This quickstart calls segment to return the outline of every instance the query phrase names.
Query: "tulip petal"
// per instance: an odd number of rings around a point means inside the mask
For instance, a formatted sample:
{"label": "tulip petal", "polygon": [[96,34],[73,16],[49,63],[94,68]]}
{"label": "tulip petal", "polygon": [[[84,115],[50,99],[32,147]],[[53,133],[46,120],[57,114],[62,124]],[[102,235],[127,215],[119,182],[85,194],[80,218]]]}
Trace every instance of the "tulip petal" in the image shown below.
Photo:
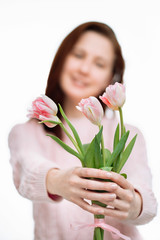
{"label": "tulip petal", "polygon": [[[27,117],[32,118],[36,118],[41,120],[44,121],[50,120],[51,121],[59,122],[59,118],[56,116],[58,109],[56,105],[50,98],[45,95],[42,95],[42,96],[35,99],[32,103],[32,107],[28,110],[28,114]],[[56,124],[51,123],[47,122],[43,123],[49,127],[54,127]]]}
{"label": "tulip petal", "polygon": [[46,104],[47,104],[50,109],[52,109],[53,112],[54,110],[54,115],[56,115],[58,111],[57,105],[55,104],[53,100],[52,100],[47,96],[43,94],[41,95],[43,100]]}
{"label": "tulip petal", "polygon": [[96,97],[91,96],[91,97],[84,99],[82,99],[78,105],[80,105],[75,107],[80,111],[94,124],[99,126],[101,124],[101,120],[102,120],[104,114],[102,106]]}
{"label": "tulip petal", "polygon": [[110,108],[114,110],[118,110],[121,106],[122,107],[125,101],[125,89],[124,85],[117,82],[113,85],[109,85],[106,89],[105,93],[101,96],[100,97],[101,100]]}
{"label": "tulip petal", "polygon": [[49,120],[56,122],[60,122],[58,117],[56,116],[52,116],[52,115],[48,117],[46,117],[43,115],[39,115],[39,119],[43,121],[47,121],[45,120],[51,121]]}
{"label": "tulip petal", "polygon": [[76,106],[77,109],[82,112],[82,108],[80,106]]}
{"label": "tulip petal", "polygon": [[36,105],[39,110],[40,111],[45,113],[46,114],[51,114],[56,115],[54,114],[53,114],[53,110],[51,109],[47,106],[41,103],[37,102],[36,101]]}

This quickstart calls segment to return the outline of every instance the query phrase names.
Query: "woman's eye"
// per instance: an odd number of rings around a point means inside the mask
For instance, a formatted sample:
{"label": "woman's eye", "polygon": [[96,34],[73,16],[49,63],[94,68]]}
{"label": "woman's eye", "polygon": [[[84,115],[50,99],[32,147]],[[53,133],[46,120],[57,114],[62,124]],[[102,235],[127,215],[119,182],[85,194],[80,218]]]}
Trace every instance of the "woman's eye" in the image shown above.
{"label": "woman's eye", "polygon": [[104,64],[99,62],[97,62],[96,65],[97,66],[101,68],[104,68]]}
{"label": "woman's eye", "polygon": [[83,55],[79,53],[73,53],[73,55],[77,58],[83,58]]}

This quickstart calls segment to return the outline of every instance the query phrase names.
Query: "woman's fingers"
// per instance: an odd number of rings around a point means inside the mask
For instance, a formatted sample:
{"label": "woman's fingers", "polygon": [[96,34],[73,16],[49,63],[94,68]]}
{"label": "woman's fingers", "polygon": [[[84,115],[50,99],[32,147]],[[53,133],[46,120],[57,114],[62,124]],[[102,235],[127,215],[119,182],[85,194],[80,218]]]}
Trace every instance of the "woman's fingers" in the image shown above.
{"label": "woman's fingers", "polygon": [[79,198],[78,199],[74,199],[73,203],[77,204],[80,207],[84,210],[85,210],[91,213],[96,215],[100,214],[108,216],[114,217],[118,219],[127,219],[128,217],[128,212],[126,211],[121,211],[114,209],[106,208],[96,205],[91,205],[83,199]]}
{"label": "woman's fingers", "polygon": [[[94,214],[100,214],[109,216],[114,217],[118,219],[125,219],[129,218],[131,219],[135,218],[139,214],[141,207],[141,201],[136,201],[134,188],[124,177],[117,173],[113,172],[108,172],[99,169],[83,168],[78,167],[73,170],[72,175],[70,179],[70,186],[74,189],[79,191],[72,192],[74,197],[76,196],[78,202],[75,203],[84,209]],[[110,206],[105,208],[98,206],[94,207],[85,202],[85,199],[90,200],[96,200]],[[98,192],[98,190],[105,191],[103,192]],[[111,181],[102,181],[106,179]],[[75,199],[72,199],[73,203]],[[135,209],[139,209],[136,212]]]}
{"label": "woman's fingers", "polygon": [[118,185],[112,182],[108,182],[95,180],[89,179],[82,179],[81,177],[80,181],[76,181],[78,182],[76,183],[78,187],[91,190],[104,190],[102,191],[112,192],[116,190],[118,186],[116,186]]}
{"label": "woman's fingers", "polygon": [[[93,214],[99,214],[106,215],[114,217],[121,219],[128,218],[128,217],[132,218],[136,215],[133,212],[135,200],[134,199],[135,194],[132,185],[128,181],[118,174],[113,172],[107,172],[102,170],[87,168],[82,168],[78,167],[73,169],[65,170],[61,170],[55,171],[51,175],[51,181],[49,181],[50,185],[51,193],[59,195],[68,200],[76,204],[85,210]],[[99,206],[91,206],[86,200],[93,200],[101,202],[112,207],[112,209],[108,208],[104,208]],[[103,181],[103,179],[107,179],[112,181]],[[98,190],[105,191],[100,193]]]}
{"label": "woman's fingers", "polygon": [[78,167],[74,169],[76,175],[77,175],[82,178],[87,178],[106,179],[110,180],[118,185],[124,189],[133,189],[132,185],[122,176],[119,174],[114,172],[110,172],[98,169],[88,168],[82,168]]}
{"label": "woman's fingers", "polygon": [[[94,169],[86,168],[76,168],[75,167],[73,176],[70,180],[70,185],[74,187],[78,187],[80,189],[91,190],[93,191],[81,191],[81,197],[90,200],[97,200],[102,202],[106,204],[109,201],[113,201],[116,197],[128,202],[132,202],[133,198],[133,195],[131,189],[132,189],[132,185],[122,176],[116,173],[112,172],[108,172],[111,180],[116,181],[114,182],[107,182],[99,180],[98,181],[98,177],[102,177],[103,176],[107,177],[108,176],[106,171]],[[102,190],[108,192],[106,193],[99,193],[95,192],[98,190]],[[89,177],[93,177],[90,179],[82,178],[82,176]],[[92,178],[96,177],[96,181],[95,179]]]}
{"label": "woman's fingers", "polygon": [[85,210],[91,213],[96,215],[97,213],[97,215],[100,214],[104,214],[104,208],[101,207],[97,205],[91,205],[83,199],[79,198],[75,198],[72,202],[79,206],[80,207],[84,210]]}
{"label": "woman's fingers", "polygon": [[116,185],[118,185],[124,189],[133,189],[133,187],[124,177],[117,173],[113,172],[106,172],[106,178],[104,179],[109,179],[114,182],[118,184]]}
{"label": "woman's fingers", "polygon": [[115,209],[105,208],[104,209],[104,215],[107,216],[113,217],[118,219],[123,220],[127,219],[129,215],[128,211],[120,211]]}
{"label": "woman's fingers", "polygon": [[113,201],[115,198],[116,200],[116,194],[112,193],[100,193],[92,191],[86,190],[79,190],[78,195],[82,197],[81,198],[89,200],[96,200],[101,202],[105,204],[108,202]]}
{"label": "woman's fingers", "polygon": [[107,202],[107,206],[112,207],[110,208],[118,210],[123,211],[128,211],[130,207],[130,204],[126,202],[119,199],[116,199],[110,202]]}
{"label": "woman's fingers", "polygon": [[74,169],[75,173],[76,174],[80,176],[78,177],[87,178],[94,178],[107,179],[106,171],[100,169],[88,168],[84,168],[78,167]]}
{"label": "woman's fingers", "polygon": [[127,189],[123,189],[120,187],[118,187],[115,192],[118,198],[123,200],[124,201],[129,202],[127,203],[132,203],[132,202],[134,199],[134,188],[133,190]]}
{"label": "woman's fingers", "polygon": [[[124,220],[128,218],[129,217],[129,213],[126,208],[126,206],[122,206],[120,202],[117,202],[116,205],[117,207],[121,208],[121,212],[119,209],[113,209],[109,207],[108,209],[106,206],[106,208],[96,205],[91,205],[83,199],[79,198],[75,198],[73,202],[83,209],[93,214],[100,214],[117,218],[118,219]],[[111,201],[110,203],[110,207],[112,205]]]}

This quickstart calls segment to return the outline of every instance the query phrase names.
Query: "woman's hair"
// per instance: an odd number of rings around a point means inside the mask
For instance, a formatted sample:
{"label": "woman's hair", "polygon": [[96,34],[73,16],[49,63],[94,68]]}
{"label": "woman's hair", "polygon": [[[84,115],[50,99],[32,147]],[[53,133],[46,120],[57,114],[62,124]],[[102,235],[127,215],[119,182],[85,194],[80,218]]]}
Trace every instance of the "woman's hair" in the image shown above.
{"label": "woman's hair", "polygon": [[[57,52],[52,63],[48,78],[48,80],[45,94],[49,97],[57,104],[59,103],[63,108],[64,94],[61,89],[59,83],[60,77],[65,60],[67,56],[70,52],[83,33],[87,31],[94,31],[101,34],[106,37],[112,42],[114,50],[115,55],[115,59],[113,67],[113,76],[111,81],[110,84],[115,84],[113,83],[118,82],[122,83],[123,81],[123,76],[125,65],[121,50],[121,48],[113,31],[109,26],[103,23],[97,22],[87,22],[82,24],[75,28],[72,32],[68,34],[59,47]],[[47,128],[46,130],[51,132],[57,136],[61,138],[62,134],[59,126],[57,126],[51,129]],[[58,117],[61,118],[60,114],[58,112]],[[105,109],[106,106],[102,104],[104,109]]]}

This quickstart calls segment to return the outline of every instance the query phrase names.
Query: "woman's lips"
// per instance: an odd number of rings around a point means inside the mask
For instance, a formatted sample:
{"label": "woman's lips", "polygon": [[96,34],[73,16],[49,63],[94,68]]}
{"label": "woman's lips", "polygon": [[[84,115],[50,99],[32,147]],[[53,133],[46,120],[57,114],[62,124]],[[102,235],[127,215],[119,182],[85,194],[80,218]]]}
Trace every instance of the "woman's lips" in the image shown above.
{"label": "woman's lips", "polygon": [[75,86],[82,88],[83,88],[89,85],[84,81],[78,78],[72,77],[72,82],[73,82]]}

